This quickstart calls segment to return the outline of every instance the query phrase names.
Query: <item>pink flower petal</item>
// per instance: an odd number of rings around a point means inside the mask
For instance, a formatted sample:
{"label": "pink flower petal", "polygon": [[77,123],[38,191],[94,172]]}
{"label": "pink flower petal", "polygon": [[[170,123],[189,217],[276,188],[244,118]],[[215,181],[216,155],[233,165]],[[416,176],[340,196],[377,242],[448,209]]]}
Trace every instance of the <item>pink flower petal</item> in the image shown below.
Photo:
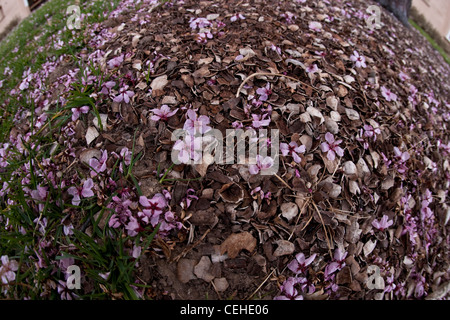
{"label": "pink flower petal", "polygon": [[265,157],[262,162],[261,164],[261,168],[263,169],[267,169],[273,166],[274,162],[274,160],[270,157]]}
{"label": "pink flower petal", "polygon": [[283,156],[287,156],[289,152],[289,148],[288,144],[284,143],[281,143],[280,145],[280,149]]}
{"label": "pink flower petal", "polygon": [[260,169],[259,168],[257,165],[251,165],[250,164],[249,169],[250,174],[256,175],[257,174],[258,174]]}
{"label": "pink flower petal", "polygon": [[148,199],[146,199],[148,198],[144,196],[140,196],[139,201],[140,204],[145,207],[150,207],[150,203]]}
{"label": "pink flower petal", "polygon": [[299,157],[299,155],[295,153],[292,153],[293,160],[297,163],[301,163],[301,157]]}
{"label": "pink flower petal", "polygon": [[328,152],[330,150],[329,145],[328,143],[324,142],[320,145],[320,147],[323,153],[324,152]]}
{"label": "pink flower petal", "polygon": [[329,150],[327,154],[327,156],[328,160],[333,161],[335,160],[335,152],[333,150]]}
{"label": "pink flower petal", "polygon": [[335,142],[334,135],[332,133],[328,132],[325,135],[325,140],[330,144],[331,144]]}
{"label": "pink flower petal", "polygon": [[306,147],[303,145],[300,146],[295,148],[294,151],[298,153],[304,153],[306,151]]}
{"label": "pink flower petal", "polygon": [[335,152],[335,153],[341,157],[345,156],[344,155],[344,150],[341,148],[337,146],[337,148],[336,146],[334,150]]}

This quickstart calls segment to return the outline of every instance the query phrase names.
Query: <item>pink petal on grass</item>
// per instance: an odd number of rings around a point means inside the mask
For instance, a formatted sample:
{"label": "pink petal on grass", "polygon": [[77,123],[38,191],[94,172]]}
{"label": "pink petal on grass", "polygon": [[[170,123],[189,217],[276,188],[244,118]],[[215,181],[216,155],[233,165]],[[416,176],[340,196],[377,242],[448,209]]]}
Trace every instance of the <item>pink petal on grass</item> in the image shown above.
{"label": "pink petal on grass", "polygon": [[82,192],[83,197],[90,197],[94,196],[94,192],[91,190],[94,185],[94,184],[92,179],[88,179],[84,182]]}

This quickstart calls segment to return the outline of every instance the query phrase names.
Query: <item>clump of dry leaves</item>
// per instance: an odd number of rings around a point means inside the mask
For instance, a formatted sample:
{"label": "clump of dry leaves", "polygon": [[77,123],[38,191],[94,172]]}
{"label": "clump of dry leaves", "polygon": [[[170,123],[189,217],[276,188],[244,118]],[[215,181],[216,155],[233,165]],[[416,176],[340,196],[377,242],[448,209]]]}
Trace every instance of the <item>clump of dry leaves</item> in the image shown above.
{"label": "clump of dry leaves", "polygon": [[[170,207],[184,227],[177,236],[174,231],[165,241],[154,241],[165,257],[149,253],[141,259],[140,278],[175,298],[193,298],[185,293],[192,287],[217,297],[247,298],[268,293],[271,298],[306,299],[415,299],[448,297],[449,195],[450,169],[449,165],[450,143],[448,132],[450,113],[449,67],[415,31],[407,29],[383,10],[382,29],[369,30],[365,22],[367,1],[309,1],[175,1],[144,11],[125,10],[102,26],[115,35],[101,46],[105,62],[123,56],[121,60],[104,65],[104,72],[115,72],[115,79],[122,79],[120,88],[109,95],[99,109],[104,121],[103,130],[92,127],[79,129],[88,141],[80,140],[78,147],[119,152],[124,146],[143,154],[132,169],[143,193],[149,199],[164,188],[170,192]],[[172,165],[172,132],[185,126],[189,119],[203,117],[203,124],[225,133],[229,128],[279,129],[281,147],[278,174],[267,176],[255,174],[244,164]],[[163,186],[157,182],[154,171],[164,172],[169,169]]]}
{"label": "clump of dry leaves", "polygon": [[[266,129],[280,129],[280,142],[293,147],[279,157],[280,167],[276,176],[251,175],[246,165],[235,164],[225,165],[211,164],[200,168],[183,164],[175,166],[168,177],[178,179],[204,178],[198,181],[175,181],[168,186],[176,213],[188,229],[188,243],[176,243],[178,269],[192,269],[194,276],[184,277],[186,286],[200,280],[222,279],[229,293],[241,298],[259,288],[285,298],[338,299],[383,298],[390,299],[423,298],[436,292],[448,281],[448,229],[449,139],[448,135],[449,107],[449,68],[414,31],[406,29],[383,11],[383,28],[371,30],[365,25],[365,2],[318,1],[242,2],[188,1],[158,8],[146,16],[138,15],[143,24],[128,22],[136,15],[131,11],[122,15],[110,26],[117,36],[105,44],[103,50],[126,57],[118,71],[123,76],[131,74],[134,95],[129,103],[107,104],[105,111],[115,122],[103,135],[106,148],[131,127],[138,127],[141,140],[138,145],[146,152],[135,168],[151,172],[156,169],[155,161],[169,168],[172,149],[171,132],[183,126],[191,109],[208,118],[208,126],[221,130],[252,125],[257,128],[254,121],[267,119]],[[296,274],[285,268],[298,253],[316,257],[301,274]],[[383,283],[382,287],[368,287],[368,266],[376,266]],[[163,121],[150,116],[163,105],[179,110]],[[196,197],[186,209],[178,205],[189,187],[195,190]],[[242,288],[231,274],[247,275],[252,279],[247,288]],[[150,60],[152,66],[148,82],[142,79]],[[122,116],[119,120],[114,114],[118,110]],[[302,152],[292,151],[302,145]]]}

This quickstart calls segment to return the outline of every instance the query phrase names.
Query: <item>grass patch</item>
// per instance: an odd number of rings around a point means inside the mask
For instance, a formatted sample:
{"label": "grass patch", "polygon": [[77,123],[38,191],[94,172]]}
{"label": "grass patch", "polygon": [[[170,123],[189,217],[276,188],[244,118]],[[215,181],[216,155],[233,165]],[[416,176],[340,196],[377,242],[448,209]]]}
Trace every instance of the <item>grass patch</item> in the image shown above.
{"label": "grass patch", "polygon": [[442,56],[447,63],[448,64],[450,65],[450,57],[440,45],[426,32],[415,22],[411,19],[409,19],[410,24],[415,28],[429,41],[433,48],[437,50]]}
{"label": "grass patch", "polygon": [[[87,46],[86,41],[90,25],[104,21],[120,1],[80,1],[81,14],[84,14],[80,30],[70,30],[65,27],[70,14],[66,14],[66,8],[76,1],[50,0],[26,18],[0,44],[0,101],[4,102],[0,111],[0,227],[0,253],[19,263],[15,280],[7,285],[0,284],[0,297],[19,299],[57,299],[61,298],[106,299],[110,298],[139,299],[137,289],[147,287],[134,281],[133,273],[136,262],[129,249],[130,246],[147,248],[160,227],[151,228],[140,238],[126,236],[123,232],[105,225],[100,228],[99,221],[102,216],[110,217],[114,212],[108,205],[117,192],[113,193],[100,204],[94,197],[81,199],[80,205],[71,204],[71,197],[67,198],[67,185],[63,182],[66,177],[50,176],[44,168],[55,161],[55,155],[66,151],[63,143],[58,142],[58,138],[70,118],[70,108],[88,104],[98,120],[100,115],[90,96],[90,86],[82,85],[82,78],[71,84],[74,89],[69,92],[66,103],[53,105],[45,112],[46,118],[40,128],[35,126],[38,120],[37,110],[39,102],[32,96],[43,96],[48,84],[44,84],[39,91],[23,90],[19,88],[26,72],[33,73],[63,57],[77,63],[76,55]],[[87,295],[82,291],[71,291],[66,288],[65,271],[70,264],[77,264],[92,287]],[[11,141],[12,131],[20,123],[29,127],[29,136],[17,135],[16,140]],[[68,232],[65,222],[76,215],[81,228]]]}

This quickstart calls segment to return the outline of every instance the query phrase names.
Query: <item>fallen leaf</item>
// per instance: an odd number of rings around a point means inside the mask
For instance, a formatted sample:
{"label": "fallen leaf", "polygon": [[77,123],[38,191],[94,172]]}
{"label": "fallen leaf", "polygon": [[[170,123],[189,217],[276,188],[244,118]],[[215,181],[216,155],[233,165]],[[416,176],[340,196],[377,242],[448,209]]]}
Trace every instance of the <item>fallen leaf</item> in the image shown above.
{"label": "fallen leaf", "polygon": [[360,158],[357,163],[356,165],[357,167],[358,176],[361,178],[367,175],[370,175],[371,173],[371,172],[369,168],[363,158]]}
{"label": "fallen leaf", "polygon": [[310,114],[306,112],[305,112],[300,115],[299,120],[304,123],[311,122],[312,120]]}
{"label": "fallen leaf", "polygon": [[339,89],[338,87],[337,93],[338,97],[345,97],[348,93],[348,89],[343,85],[339,85]]}
{"label": "fallen leaf", "polygon": [[326,100],[326,105],[335,111],[337,110],[337,108],[339,100],[334,96],[328,96]]}
{"label": "fallen leaf", "polygon": [[293,253],[295,249],[295,245],[292,243],[286,240],[279,240],[274,242],[277,244],[277,247],[273,254],[273,256],[278,257],[285,255],[289,255]]}
{"label": "fallen leaf", "polygon": [[209,154],[204,154],[203,157],[202,162],[199,164],[195,164],[194,167],[197,172],[203,177],[205,176],[208,168],[210,164],[214,162],[214,158],[213,156]]}
{"label": "fallen leaf", "polygon": [[213,57],[209,57],[207,58],[199,59],[198,64],[199,65],[206,64],[210,64],[214,59]]}
{"label": "fallen leaf", "polygon": [[339,113],[336,111],[331,111],[330,114],[330,118],[335,121],[338,122],[342,121],[341,120],[341,117]]}
{"label": "fallen leaf", "polygon": [[345,175],[351,177],[356,176],[357,172],[357,168],[355,164],[351,161],[346,161],[343,165],[343,171]]}
{"label": "fallen leaf", "polygon": [[337,273],[336,278],[336,284],[340,285],[344,284],[348,284],[352,282],[352,278],[351,271],[349,266],[345,266],[344,268]]}
{"label": "fallen leaf", "polygon": [[89,148],[82,151],[79,156],[81,162],[85,164],[89,164],[90,159],[95,158],[100,159],[101,155],[101,151],[93,148]]}
{"label": "fallen leaf", "polygon": [[349,242],[350,243],[356,243],[359,239],[362,232],[362,229],[359,228],[359,224],[357,221],[357,219],[352,217],[350,220],[351,220],[351,225],[346,227],[345,240]]}
{"label": "fallen leaf", "polygon": [[356,195],[361,193],[359,186],[357,182],[353,180],[350,180],[349,183],[349,190],[352,194]]}
{"label": "fallen leaf", "polygon": [[256,55],[256,53],[250,48],[241,48],[239,51],[239,52],[242,56],[250,58]]}
{"label": "fallen leaf", "polygon": [[359,114],[358,112],[354,110],[349,108],[345,108],[345,110],[347,117],[351,120],[359,120],[360,118]]}
{"label": "fallen leaf", "polygon": [[310,106],[305,110],[311,115],[311,116],[316,117],[320,119],[320,124],[322,124],[325,120],[322,114],[317,108]]}
{"label": "fallen leaf", "polygon": [[293,59],[286,59],[285,61],[287,65],[287,63],[291,63],[297,66],[299,66],[303,68],[304,69],[306,69],[306,66],[301,62],[297,60]]}
{"label": "fallen leaf", "polygon": [[395,181],[392,177],[388,176],[381,184],[381,189],[384,190],[388,190],[394,186],[395,182]]}
{"label": "fallen leaf", "polygon": [[365,256],[367,257],[375,248],[377,243],[377,240],[374,241],[370,240],[368,241],[367,241],[363,247],[363,251]]}
{"label": "fallen leaf", "polygon": [[162,105],[166,104],[169,105],[173,105],[177,104],[177,100],[175,96],[164,96],[162,101],[161,102]]}
{"label": "fallen leaf", "polygon": [[425,297],[426,300],[438,300],[446,297],[450,291],[450,282],[446,282],[434,290],[432,293]]}
{"label": "fallen leaf", "polygon": [[200,78],[207,77],[210,73],[210,72],[207,65],[204,66],[194,72],[192,75],[195,78]]}
{"label": "fallen leaf", "polygon": [[139,82],[136,86],[136,88],[140,89],[141,90],[145,90],[143,89],[147,88],[147,84],[143,81]]}
{"label": "fallen leaf", "polygon": [[351,84],[353,82],[355,82],[355,78],[349,75],[345,75],[347,76],[344,76],[344,79],[346,83]]}
{"label": "fallen leaf", "polygon": [[319,187],[323,187],[323,191],[324,191],[332,198],[336,198],[341,194],[342,188],[340,185],[334,183],[332,177],[330,176],[325,179],[321,181],[318,185]]}
{"label": "fallen leaf", "polygon": [[208,14],[206,17],[207,20],[212,21],[216,19],[221,15],[219,14]]}
{"label": "fallen leaf", "polygon": [[94,221],[98,221],[97,227],[98,226],[103,231],[108,221],[108,214],[107,214],[101,210],[99,211],[92,217],[96,220]]}
{"label": "fallen leaf", "polygon": [[140,38],[142,37],[142,35],[139,34],[135,35],[132,39],[132,45],[135,49],[136,48]]}
{"label": "fallen leaf", "polygon": [[291,202],[286,202],[281,205],[281,215],[289,221],[293,219],[298,214],[299,210],[298,206],[295,203]]}
{"label": "fallen leaf", "polygon": [[[104,131],[107,129],[107,123],[108,115],[106,114],[99,114],[101,126]],[[99,129],[100,129],[99,121],[96,117],[93,121],[94,126]]]}
{"label": "fallen leaf", "polygon": [[236,204],[242,201],[244,197],[244,191],[238,184],[234,183],[229,183],[223,185],[219,192],[220,197],[226,202],[228,203],[232,203]]}
{"label": "fallen leaf", "polygon": [[152,97],[155,97],[163,94],[163,90],[166,85],[168,84],[167,75],[163,75],[156,78],[152,81],[150,85],[152,90]]}
{"label": "fallen leaf", "polygon": [[207,256],[202,256],[202,257],[197,265],[195,265],[193,272],[198,278],[202,279],[207,282],[213,281],[214,277],[210,271],[212,264],[210,258]]}
{"label": "fallen leaf", "polygon": [[87,131],[85,135],[86,140],[88,147],[89,145],[89,144],[99,136],[99,134],[95,127],[91,126],[87,129]]}
{"label": "fallen leaf", "polygon": [[213,281],[215,289],[219,292],[221,292],[226,291],[229,286],[229,284],[226,278],[222,277],[223,278],[217,278]]}
{"label": "fallen leaf", "polygon": [[339,130],[339,126],[338,126],[337,122],[336,122],[329,117],[327,116],[325,116],[325,125],[328,131],[332,133],[333,134],[338,134]]}
{"label": "fallen leaf", "polygon": [[327,154],[321,152],[320,155],[326,167],[328,172],[332,174],[334,173],[338,166],[339,160],[339,158],[337,157],[332,161],[331,161],[327,158]]}
{"label": "fallen leaf", "polygon": [[132,67],[137,70],[141,70],[142,68],[142,61],[140,60],[135,60],[133,63]]}
{"label": "fallen leaf", "polygon": [[189,282],[191,280],[197,279],[193,272],[196,264],[196,261],[192,259],[181,258],[178,262],[177,265],[177,277],[180,282],[185,283]]}
{"label": "fallen leaf", "polygon": [[245,231],[245,232],[231,234],[220,246],[220,251],[223,255],[226,251],[229,257],[233,259],[238,255],[240,251],[244,249],[251,252],[256,248],[257,241],[249,232]]}
{"label": "fallen leaf", "polygon": [[313,141],[311,137],[309,135],[305,134],[300,137],[299,140],[301,143],[301,144],[305,146],[307,152],[309,152],[312,146]]}

